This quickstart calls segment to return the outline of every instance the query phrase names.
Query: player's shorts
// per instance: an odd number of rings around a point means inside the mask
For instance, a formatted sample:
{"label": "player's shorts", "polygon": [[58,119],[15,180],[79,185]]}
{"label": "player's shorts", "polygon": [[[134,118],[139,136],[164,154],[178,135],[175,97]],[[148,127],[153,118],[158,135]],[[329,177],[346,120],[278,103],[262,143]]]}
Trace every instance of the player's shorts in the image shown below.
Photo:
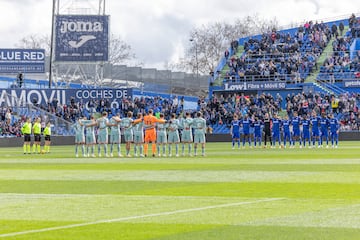
{"label": "player's shorts", "polygon": [[119,136],[122,136],[118,133],[111,133],[110,136],[110,143],[121,143],[121,137]]}
{"label": "player's shorts", "polygon": [[331,137],[332,138],[338,138],[338,133],[334,132],[332,132],[330,133]]}
{"label": "player's shorts", "polygon": [[328,131],[321,131],[321,137],[328,137]]}
{"label": "player's shorts", "polygon": [[84,143],[85,141],[85,139],[84,134],[78,134],[76,135],[75,136],[75,143]]}
{"label": "player's shorts", "polygon": [[166,144],[167,142],[167,137],[165,132],[157,132],[157,144]]}
{"label": "player's shorts", "polygon": [[291,139],[291,135],[290,132],[284,132],[284,139]]}
{"label": "player's shorts", "polygon": [[257,138],[261,138],[262,136],[261,137],[261,132],[256,132],[256,130],[254,133],[254,137]]}
{"label": "player's shorts", "polygon": [[168,143],[179,143],[180,141],[179,135],[178,131],[175,131],[171,132],[171,130],[168,134]]}
{"label": "player's shorts", "polygon": [[280,139],[280,132],[273,132],[272,135],[273,139]]}
{"label": "player's shorts", "polygon": [[134,135],[134,143],[141,144],[139,143],[144,143],[144,136],[142,132],[138,133],[135,132]]}
{"label": "player's shorts", "polygon": [[98,143],[102,144],[103,143],[108,143],[108,134],[103,132],[100,132],[98,135]]}
{"label": "player's shorts", "polygon": [[183,142],[193,142],[193,140],[192,131],[190,130],[183,130],[181,138],[182,143]]}
{"label": "player's shorts", "polygon": [[127,132],[125,132],[124,135],[124,141],[127,142],[133,142],[134,138],[133,137],[133,133]]}
{"label": "player's shorts", "polygon": [[298,129],[294,129],[293,132],[293,137],[300,137],[300,130]]}
{"label": "player's shorts", "polygon": [[200,133],[194,135],[194,143],[205,143],[205,134],[198,134]]}
{"label": "player's shorts", "polygon": [[45,135],[44,137],[45,141],[51,141],[51,136],[49,135]]}
{"label": "player's shorts", "polygon": [[156,140],[156,133],[155,129],[148,129],[150,130],[145,130],[145,142],[155,142]]}
{"label": "player's shorts", "polygon": [[240,132],[233,132],[232,135],[232,139],[239,139],[240,137]]}
{"label": "player's shorts", "polygon": [[96,140],[95,135],[87,135],[86,138],[86,144],[96,144]]}
{"label": "player's shorts", "polygon": [[246,130],[242,133],[247,136],[250,135],[250,130]]}
{"label": "player's shorts", "polygon": [[31,142],[31,135],[29,134],[24,134],[24,142]]}
{"label": "player's shorts", "polygon": [[312,134],[313,137],[319,137],[320,136],[320,132],[318,131],[313,131]]}
{"label": "player's shorts", "polygon": [[41,135],[39,134],[34,134],[34,141],[36,142],[40,142],[41,140]]}
{"label": "player's shorts", "polygon": [[304,132],[303,133],[303,139],[310,139],[310,132],[306,131]]}

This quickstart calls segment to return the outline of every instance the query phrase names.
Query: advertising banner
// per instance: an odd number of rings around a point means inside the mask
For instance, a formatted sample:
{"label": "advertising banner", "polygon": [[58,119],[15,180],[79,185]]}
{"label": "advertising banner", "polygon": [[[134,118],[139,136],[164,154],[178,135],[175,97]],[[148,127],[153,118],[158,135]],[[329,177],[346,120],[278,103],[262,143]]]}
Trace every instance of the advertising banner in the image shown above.
{"label": "advertising banner", "polygon": [[282,89],[286,89],[286,83],[284,82],[262,82],[258,81],[260,82],[243,82],[229,83],[225,83],[224,86],[224,90],[227,91],[243,91],[262,90],[269,90]]}
{"label": "advertising banner", "polygon": [[356,88],[360,87],[360,79],[358,80],[349,80],[343,81],[343,87],[348,88],[352,87]]}
{"label": "advertising banner", "polygon": [[0,106],[8,106],[12,107],[17,106],[26,106],[26,104],[30,104],[43,106],[47,106],[47,104],[53,102],[54,98],[60,105],[69,105],[72,99],[76,102],[80,102],[86,105],[91,101],[106,100],[111,103],[111,107],[117,108],[120,106],[123,99],[128,99],[132,98],[132,89],[128,88],[120,89],[103,88],[105,89],[0,89]]}
{"label": "advertising banner", "polygon": [[98,61],[108,61],[109,31],[109,16],[101,15],[56,15],[55,32],[56,32],[55,43],[55,61],[95,62]]}
{"label": "advertising banner", "polygon": [[19,73],[45,73],[45,49],[0,49],[0,73],[12,73],[10,74]]}

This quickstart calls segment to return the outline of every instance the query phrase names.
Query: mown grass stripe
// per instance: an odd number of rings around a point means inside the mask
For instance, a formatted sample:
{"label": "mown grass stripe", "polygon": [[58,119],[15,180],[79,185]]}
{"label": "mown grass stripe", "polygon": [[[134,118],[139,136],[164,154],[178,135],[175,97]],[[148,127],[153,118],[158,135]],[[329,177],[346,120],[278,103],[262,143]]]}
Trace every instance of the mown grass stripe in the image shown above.
{"label": "mown grass stripe", "polygon": [[0,181],[0,193],[41,193],[64,194],[107,194],[130,195],[147,195],[158,196],[162,195],[175,196],[201,196],[262,198],[271,197],[302,198],[353,199],[360,199],[360,184],[348,183],[287,183],[277,182],[273,183],[269,182],[248,182],[222,183],[218,182],[214,183],[202,182],[171,182],[127,181],[31,181],[29,180],[25,181],[7,180],[5,181]]}
{"label": "mown grass stripe", "polygon": [[121,222],[126,221],[138,219],[154,217],[171,215],[185,213],[200,211],[209,210],[213,209],[224,208],[243,205],[254,204],[263,202],[267,202],[283,200],[285,198],[270,198],[268,199],[263,199],[254,201],[223,204],[194,208],[177,210],[150,214],[133,216],[126,217],[114,219],[109,219],[83,223],[67,225],[63,226],[53,227],[23,231],[4,234],[0,234],[0,238],[10,237],[29,234],[45,232],[74,228],[100,224],[107,223]]}
{"label": "mown grass stripe", "polygon": [[301,172],[305,171],[310,172],[360,172],[360,161],[346,161],[346,159],[340,159],[337,161],[333,161],[325,160],[321,162],[308,162],[304,161],[300,163],[298,161],[288,162],[274,162],[254,161],[250,163],[239,159],[237,163],[232,162],[214,163],[200,162],[202,163],[170,163],[172,162],[154,164],[152,163],[105,163],[70,164],[58,163],[53,163],[49,164],[43,163],[0,163],[0,170],[2,174],[12,170],[30,170],[37,171],[40,173],[44,170],[68,171],[72,170],[81,171],[145,171],[164,171],[168,170],[201,171],[265,171],[269,172],[274,171],[284,171]]}
{"label": "mown grass stripe", "polygon": [[0,180],[12,180],[65,181],[138,181],[161,182],[206,182],[210,183],[217,182],[221,183],[224,182],[232,183],[241,182],[272,182],[293,183],[297,182],[312,183],[353,183],[360,184],[359,172],[340,172],[342,171],[332,172],[328,171],[316,172],[313,168],[312,171],[266,171],[246,170],[242,171],[238,170],[220,170],[216,171],[212,170],[194,170],[190,171],[186,170],[133,170],[129,171],[115,170],[36,170],[0,170]]}

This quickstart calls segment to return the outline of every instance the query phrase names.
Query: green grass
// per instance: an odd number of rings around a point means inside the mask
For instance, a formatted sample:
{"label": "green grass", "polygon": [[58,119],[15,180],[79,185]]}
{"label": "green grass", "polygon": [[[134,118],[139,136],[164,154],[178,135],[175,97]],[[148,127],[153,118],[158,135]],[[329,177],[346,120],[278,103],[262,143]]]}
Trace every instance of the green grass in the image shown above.
{"label": "green grass", "polygon": [[359,142],[341,142],[338,149],[298,149],[273,149],[253,148],[231,149],[230,143],[207,143],[207,157],[152,158],[75,158],[73,146],[52,147],[52,154],[24,155],[21,148],[0,148],[0,235],[0,239],[122,239],[163,240],[274,239],[360,239],[360,171]]}

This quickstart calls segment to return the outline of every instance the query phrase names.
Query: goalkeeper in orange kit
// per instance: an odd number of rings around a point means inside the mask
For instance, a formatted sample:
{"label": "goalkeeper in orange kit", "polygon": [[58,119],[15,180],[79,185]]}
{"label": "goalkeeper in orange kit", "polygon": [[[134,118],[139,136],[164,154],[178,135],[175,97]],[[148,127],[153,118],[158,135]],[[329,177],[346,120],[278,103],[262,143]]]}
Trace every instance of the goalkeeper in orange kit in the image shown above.
{"label": "goalkeeper in orange kit", "polygon": [[144,151],[145,157],[147,156],[148,152],[148,145],[151,141],[152,145],[152,156],[155,157],[156,151],[156,123],[164,123],[167,121],[163,119],[158,119],[153,115],[153,111],[151,108],[148,112],[148,114],[143,118],[145,133],[144,141],[145,141],[144,147]]}

